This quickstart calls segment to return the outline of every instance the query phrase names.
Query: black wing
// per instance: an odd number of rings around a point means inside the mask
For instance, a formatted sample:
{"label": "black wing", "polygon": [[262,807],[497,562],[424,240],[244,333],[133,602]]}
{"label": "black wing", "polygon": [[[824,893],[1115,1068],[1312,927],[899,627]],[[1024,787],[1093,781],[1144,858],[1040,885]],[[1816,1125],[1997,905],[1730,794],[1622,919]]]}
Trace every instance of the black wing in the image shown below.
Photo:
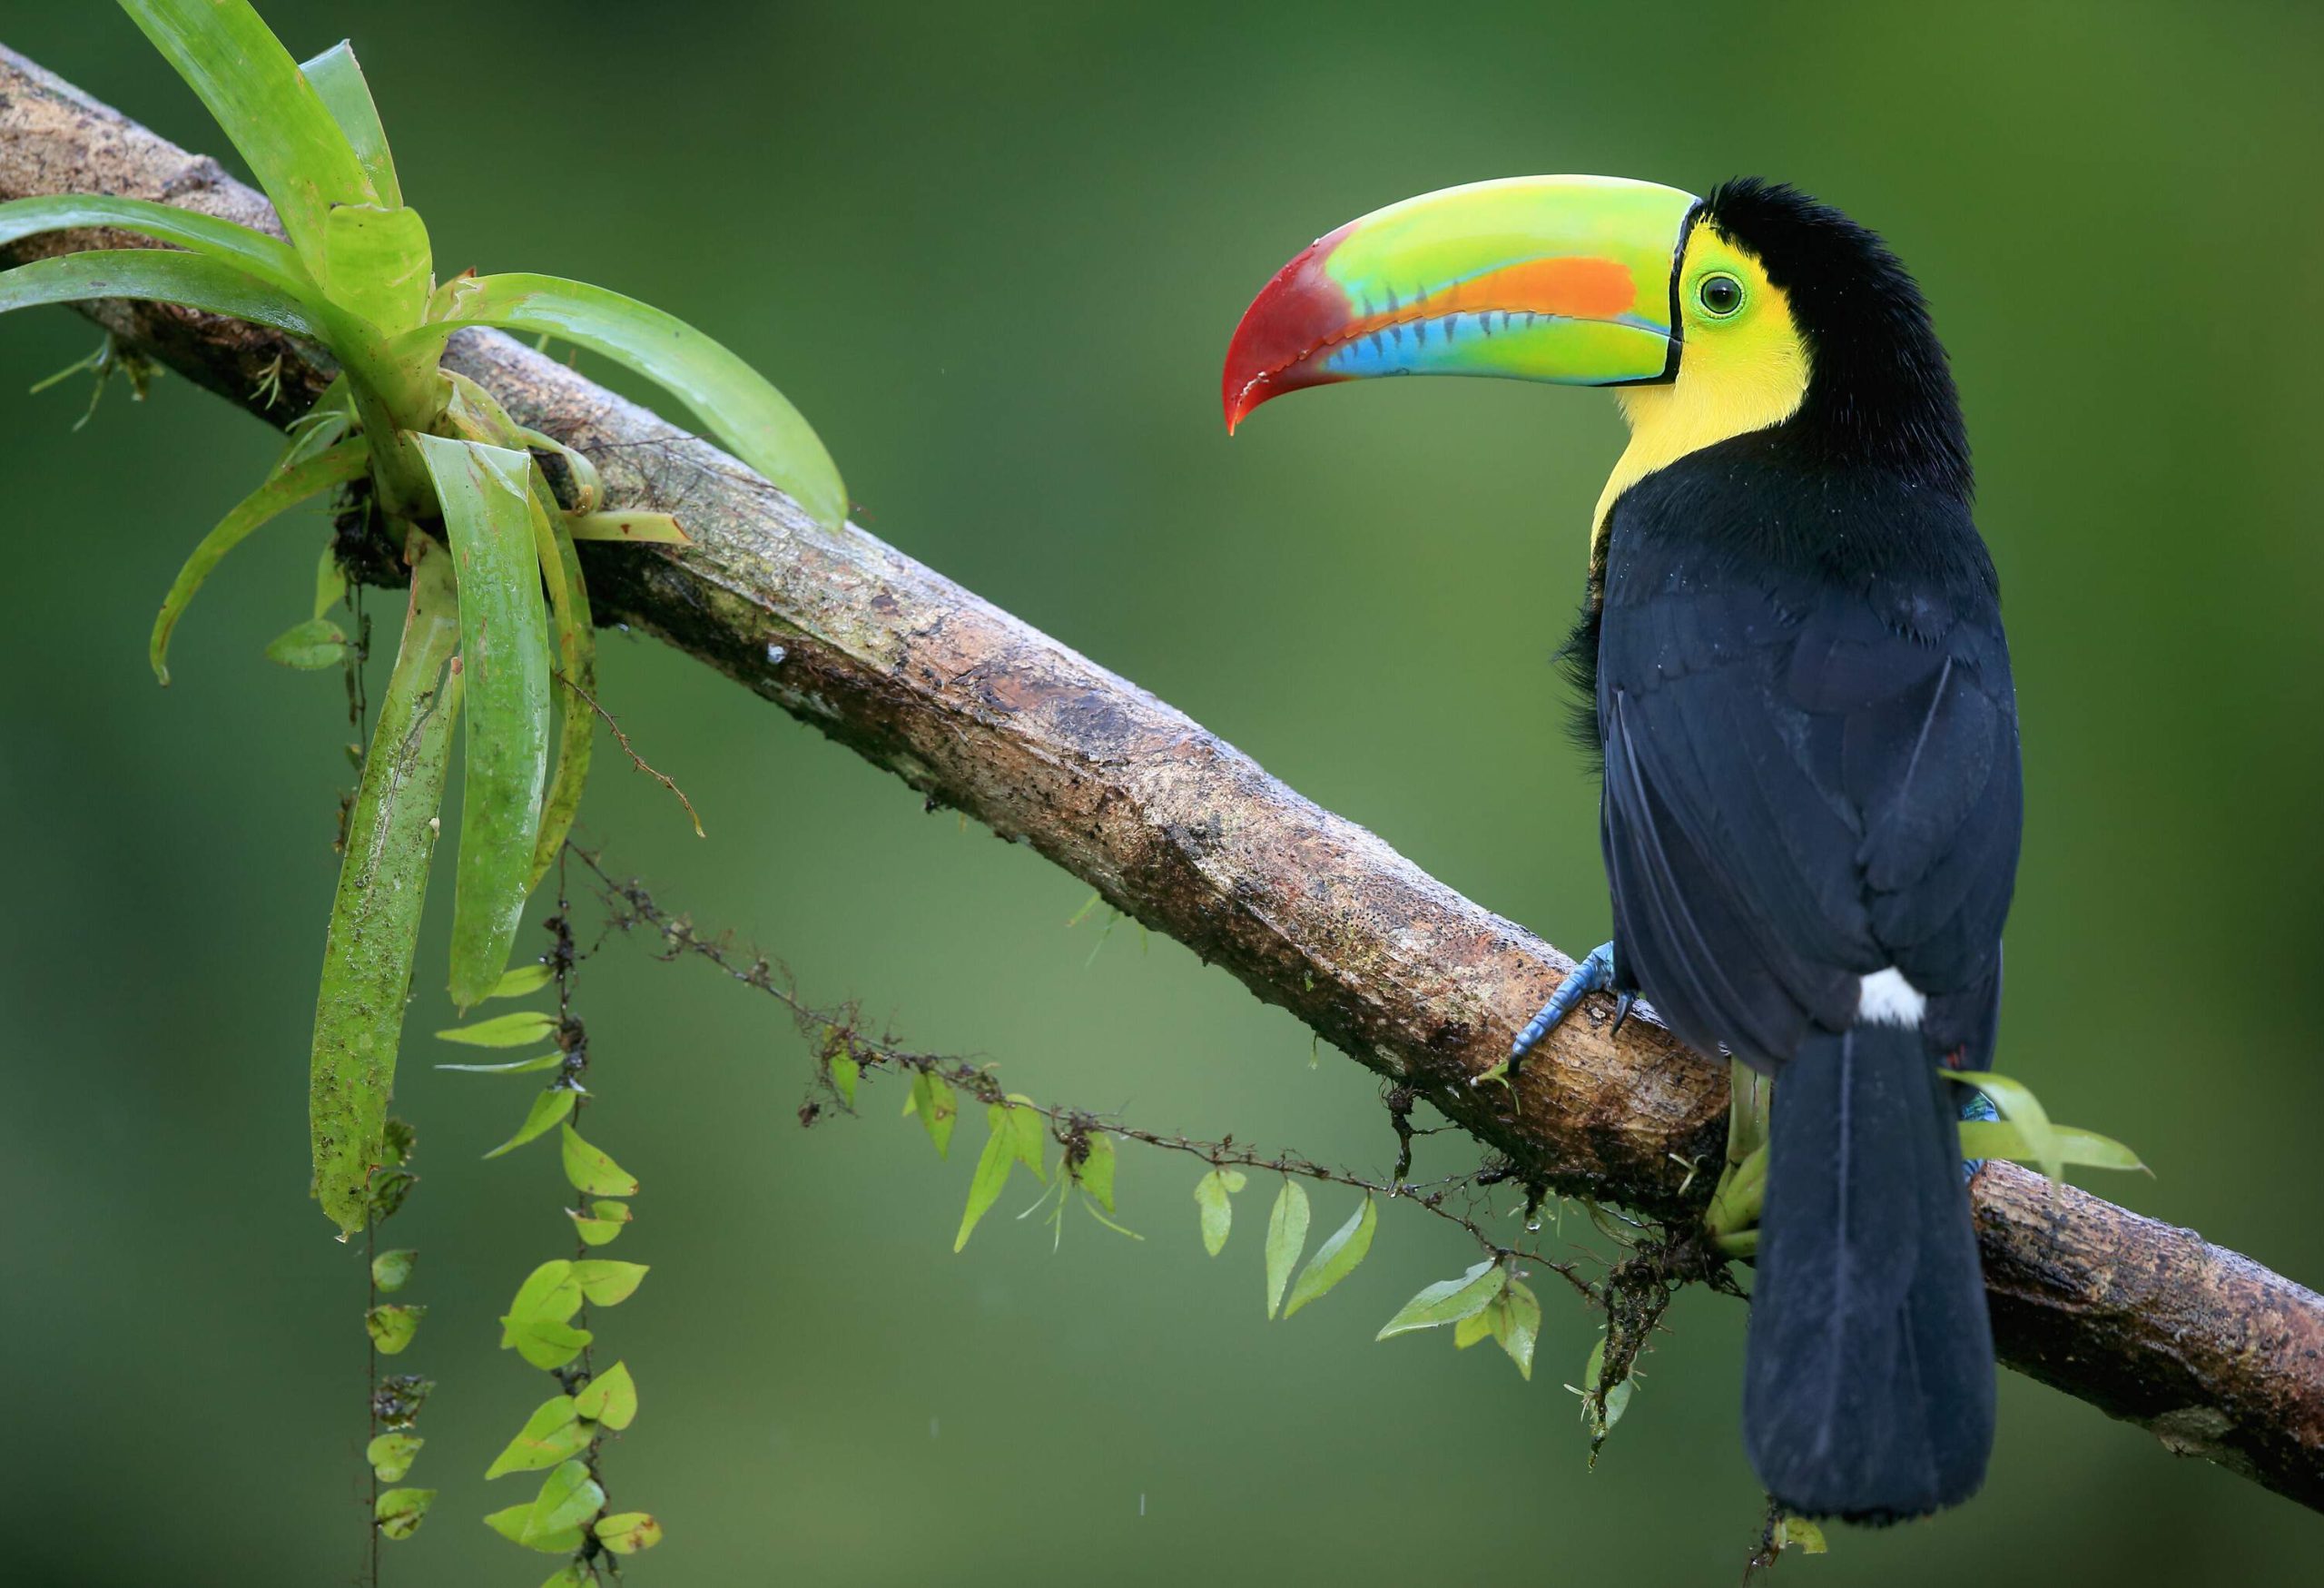
{"label": "black wing", "polygon": [[1595,688],[1605,767],[1601,833],[1615,908],[1617,964],[1682,1037],[1772,1066],[1788,1059],[1811,1024],[1837,1031],[1853,1022],[1863,976],[1893,966],[1931,1000],[1925,1027],[1941,1046],[1986,1046],[2022,818],[2015,704],[1991,569],[1964,508],[1872,479],[1787,493],[1723,470],[1678,467],[1627,492],[1611,520]]}

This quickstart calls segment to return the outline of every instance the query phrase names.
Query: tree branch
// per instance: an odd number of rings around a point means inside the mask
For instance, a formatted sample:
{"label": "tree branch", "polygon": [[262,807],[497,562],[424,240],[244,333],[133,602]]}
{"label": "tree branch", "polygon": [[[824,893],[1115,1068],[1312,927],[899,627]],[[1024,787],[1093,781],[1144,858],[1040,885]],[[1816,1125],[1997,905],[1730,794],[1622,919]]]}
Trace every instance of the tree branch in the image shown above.
{"label": "tree branch", "polygon": [[[1427,875],[1364,829],[1319,808],[1170,706],[853,527],[828,536],[743,465],[505,336],[462,332],[448,361],[494,391],[517,419],[595,458],[614,501],[682,517],[692,547],[582,547],[597,615],[643,627],[714,667],[941,803],[958,807],[1093,884],[1112,904],[1222,967],[1365,1066],[1413,1090],[1531,1179],[1671,1218],[1697,1215],[1723,1149],[1727,1079],[1650,1022],[1635,1019],[1611,1041],[1602,999],[1557,1031],[1511,1089],[1470,1082],[1504,1055],[1514,1030],[1572,966],[1564,955]],[[1999,1162],[1979,1174],[1974,1196],[1998,1347],[2004,1362],[2302,1503],[2324,1510],[2324,1298],[2201,1238]],[[263,198],[0,46],[0,198],[91,191],[159,200],[274,229]],[[280,424],[303,410],[324,379],[310,353],[267,332],[168,308],[105,303],[92,317],[175,370]],[[85,234],[19,244],[7,262],[93,243]],[[279,400],[256,396],[270,370],[281,373]]]}

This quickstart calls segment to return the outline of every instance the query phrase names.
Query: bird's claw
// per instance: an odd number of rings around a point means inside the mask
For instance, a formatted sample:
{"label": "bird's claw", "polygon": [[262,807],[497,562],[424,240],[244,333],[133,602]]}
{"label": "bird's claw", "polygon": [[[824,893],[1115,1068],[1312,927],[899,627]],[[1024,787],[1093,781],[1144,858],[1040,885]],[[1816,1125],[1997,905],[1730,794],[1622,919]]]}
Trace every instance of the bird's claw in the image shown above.
{"label": "bird's claw", "polygon": [[[1530,1050],[1539,1044],[1588,994],[1610,987],[1614,974],[1614,945],[1609,942],[1593,950],[1571,972],[1513,1041],[1507,1068],[1512,1070]],[[1622,993],[1612,1029],[1618,1032],[1634,1001],[1634,993]]]}

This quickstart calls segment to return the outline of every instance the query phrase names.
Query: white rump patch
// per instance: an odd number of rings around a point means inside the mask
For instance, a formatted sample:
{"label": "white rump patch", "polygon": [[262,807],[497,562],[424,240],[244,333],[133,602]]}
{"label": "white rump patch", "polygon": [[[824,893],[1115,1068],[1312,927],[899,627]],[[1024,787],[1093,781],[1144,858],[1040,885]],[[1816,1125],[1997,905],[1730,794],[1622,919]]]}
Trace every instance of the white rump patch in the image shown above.
{"label": "white rump patch", "polygon": [[1926,1001],[1925,996],[1912,985],[1896,968],[1892,967],[1862,978],[1860,999],[1856,1018],[1859,1023],[1876,1023],[1917,1028],[1922,1021]]}

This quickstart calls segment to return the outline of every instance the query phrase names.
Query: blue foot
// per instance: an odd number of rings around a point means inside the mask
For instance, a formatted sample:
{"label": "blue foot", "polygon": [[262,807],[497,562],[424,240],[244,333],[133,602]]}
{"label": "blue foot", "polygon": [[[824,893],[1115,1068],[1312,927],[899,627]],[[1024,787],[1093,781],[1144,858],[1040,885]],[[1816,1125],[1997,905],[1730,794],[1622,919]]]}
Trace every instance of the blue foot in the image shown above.
{"label": "blue foot", "polygon": [[[1510,1061],[1512,1068],[1589,994],[1610,987],[1614,974],[1614,945],[1610,942],[1594,949],[1561,985],[1550,1000],[1516,1037],[1512,1044]],[[1627,1015],[1630,1000],[1626,996],[1615,1027],[1618,1031],[1620,1017]]]}
{"label": "blue foot", "polygon": [[[2001,1117],[1995,1106],[1983,1092],[1972,1090],[1959,1107],[1958,1117],[1963,1122],[1996,1120]],[[1963,1168],[1965,1184],[1983,1168],[1986,1159],[1965,1159]]]}

